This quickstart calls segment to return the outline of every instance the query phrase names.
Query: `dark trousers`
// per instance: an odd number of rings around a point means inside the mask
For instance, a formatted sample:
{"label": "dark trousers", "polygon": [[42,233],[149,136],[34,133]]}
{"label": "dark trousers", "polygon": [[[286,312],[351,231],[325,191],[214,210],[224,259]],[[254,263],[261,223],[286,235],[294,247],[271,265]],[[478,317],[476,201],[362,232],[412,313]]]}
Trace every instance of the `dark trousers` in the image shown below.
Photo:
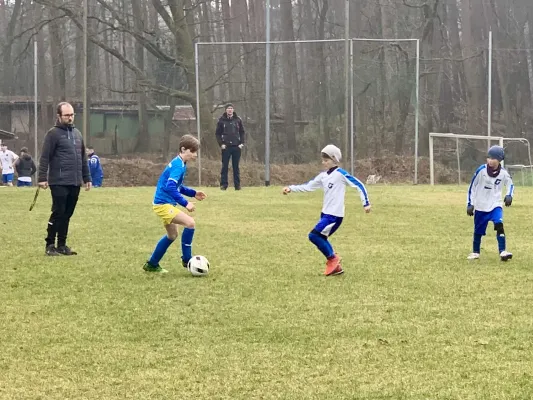
{"label": "dark trousers", "polygon": [[235,188],[240,189],[240,172],[239,165],[241,154],[241,149],[237,146],[230,146],[222,150],[222,165],[220,182],[220,186],[224,188],[228,188],[228,170],[230,157],[232,161],[232,164],[234,183]]}
{"label": "dark trousers", "polygon": [[80,186],[74,186],[52,185],[50,188],[52,196],[52,212],[48,224],[46,243],[47,245],[55,245],[56,237],[57,235],[57,245],[58,247],[66,245],[70,219],[74,212],[78,199],[80,190]]}

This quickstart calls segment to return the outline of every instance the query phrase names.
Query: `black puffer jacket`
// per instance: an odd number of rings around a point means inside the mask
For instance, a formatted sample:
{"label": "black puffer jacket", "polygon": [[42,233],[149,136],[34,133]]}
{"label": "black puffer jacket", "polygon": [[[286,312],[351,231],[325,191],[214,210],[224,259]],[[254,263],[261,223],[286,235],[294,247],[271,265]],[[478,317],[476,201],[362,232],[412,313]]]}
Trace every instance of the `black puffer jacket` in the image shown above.
{"label": "black puffer jacket", "polygon": [[234,111],[232,118],[229,118],[226,112],[219,118],[216,130],[216,137],[219,145],[236,146],[244,144],[245,133],[242,121]]}
{"label": "black puffer jacket", "polygon": [[44,141],[39,164],[39,169],[38,182],[43,182],[47,181],[49,185],[67,185],[80,186],[84,183],[91,182],[91,177],[88,166],[84,143],[80,132],[73,126],[69,126],[61,124],[56,124],[46,135]]}
{"label": "black puffer jacket", "polygon": [[29,154],[25,154],[17,160],[15,167],[19,178],[24,177],[30,177],[35,174],[36,170],[35,164],[32,158]]}

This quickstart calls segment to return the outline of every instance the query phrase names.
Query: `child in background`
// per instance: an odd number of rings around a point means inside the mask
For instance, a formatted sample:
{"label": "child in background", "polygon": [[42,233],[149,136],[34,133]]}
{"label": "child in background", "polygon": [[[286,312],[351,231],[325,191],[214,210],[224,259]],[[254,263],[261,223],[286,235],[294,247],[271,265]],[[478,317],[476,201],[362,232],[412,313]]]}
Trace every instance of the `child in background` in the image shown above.
{"label": "child in background", "polygon": [[467,197],[467,216],[474,216],[473,252],[467,258],[471,260],[479,259],[480,255],[481,242],[482,236],[486,235],[486,229],[489,222],[493,222],[497,238],[499,253],[501,261],[507,261],[511,259],[513,255],[506,250],[506,239],[504,231],[502,203],[502,188],[505,184],[507,191],[504,201],[506,207],[511,206],[514,193],[514,187],[512,179],[508,172],[500,165],[504,158],[504,149],[500,146],[492,146],[488,152],[487,164],[482,165],[476,170],[469,187]]}

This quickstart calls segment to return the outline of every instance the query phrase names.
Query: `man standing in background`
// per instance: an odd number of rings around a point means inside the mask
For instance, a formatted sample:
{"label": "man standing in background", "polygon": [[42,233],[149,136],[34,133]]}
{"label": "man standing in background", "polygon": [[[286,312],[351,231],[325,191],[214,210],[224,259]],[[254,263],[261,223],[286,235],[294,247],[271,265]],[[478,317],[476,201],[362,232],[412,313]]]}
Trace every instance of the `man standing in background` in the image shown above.
{"label": "man standing in background", "polygon": [[6,144],[2,143],[0,147],[0,160],[2,167],[2,180],[3,184],[9,186],[13,186],[14,172],[14,165],[15,161],[19,158],[15,153],[10,150],[8,150],[8,146]]}
{"label": "man standing in background", "polygon": [[[70,220],[76,207],[81,185],[85,184],[87,190],[91,189],[91,176],[89,170],[85,146],[81,133],[73,126],[74,116],[73,106],[66,102],[62,102],[57,105],[57,120],[55,126],[47,132],[44,141],[39,164],[38,185],[44,189],[50,187],[52,196],[52,213],[48,223],[45,253],[50,256],[69,255],[77,255],[66,244]],[[57,235],[57,248],[55,245]]]}
{"label": "man standing in background", "polygon": [[241,120],[234,111],[233,104],[227,104],[223,115],[219,119],[216,130],[216,137],[222,152],[222,163],[220,183],[221,190],[226,190],[228,186],[228,170],[230,157],[232,161],[232,165],[235,190],[240,190],[241,188],[239,163],[244,142],[245,131]]}

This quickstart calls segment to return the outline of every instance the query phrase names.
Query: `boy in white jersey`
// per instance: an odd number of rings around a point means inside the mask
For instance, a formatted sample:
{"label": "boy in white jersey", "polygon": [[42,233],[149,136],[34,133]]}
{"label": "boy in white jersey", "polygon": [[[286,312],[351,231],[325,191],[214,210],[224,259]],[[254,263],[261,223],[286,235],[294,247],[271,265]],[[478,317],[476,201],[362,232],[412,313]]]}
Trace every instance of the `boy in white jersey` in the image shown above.
{"label": "boy in white jersey", "polygon": [[322,164],[325,170],[312,180],[305,184],[301,185],[291,185],[283,189],[283,194],[287,194],[291,192],[309,192],[322,188],[324,192],[323,206],[320,220],[308,236],[310,241],[323,253],[327,260],[324,274],[327,276],[342,274],[344,271],[341,265],[341,258],[334,251],[328,239],[340,226],[344,216],[345,208],[344,199],[346,186],[356,187],[359,191],[365,212],[369,213],[371,209],[366,189],[363,183],[338,166],[341,159],[341,150],[335,146],[330,144],[321,150],[322,156]]}
{"label": "boy in white jersey", "polygon": [[511,206],[514,193],[514,186],[510,175],[500,164],[504,159],[504,149],[500,146],[492,146],[488,152],[487,164],[480,166],[476,171],[469,186],[467,198],[467,215],[474,216],[473,252],[467,258],[471,260],[479,259],[480,255],[481,239],[486,233],[486,229],[489,222],[492,221],[497,235],[498,247],[501,261],[507,261],[512,258],[512,254],[506,250],[506,241],[503,223],[502,196],[502,188],[505,184],[507,191],[504,200],[505,206]]}
{"label": "boy in white jersey", "polygon": [[14,165],[15,161],[19,158],[15,153],[8,149],[6,144],[2,144],[0,148],[0,160],[2,167],[2,182],[8,186],[13,186],[14,172]]}

